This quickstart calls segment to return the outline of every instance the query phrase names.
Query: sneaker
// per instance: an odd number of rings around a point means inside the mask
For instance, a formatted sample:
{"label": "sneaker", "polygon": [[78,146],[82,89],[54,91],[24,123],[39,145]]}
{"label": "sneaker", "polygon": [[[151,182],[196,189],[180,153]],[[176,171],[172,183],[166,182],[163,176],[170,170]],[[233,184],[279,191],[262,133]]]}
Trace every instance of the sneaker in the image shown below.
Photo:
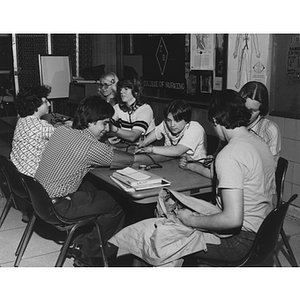
{"label": "sneaker", "polygon": [[101,257],[89,257],[80,252],[76,257],[74,260],[73,266],[76,267],[102,267],[104,266],[103,261]]}
{"label": "sneaker", "polygon": [[80,253],[81,245],[75,244],[71,244],[73,245],[70,245],[67,251],[66,257],[68,258],[72,258],[76,259],[76,258]]}
{"label": "sneaker", "polygon": [[27,211],[26,211],[22,213],[22,220],[21,218],[22,222],[27,223],[29,222],[30,218],[30,217]]}

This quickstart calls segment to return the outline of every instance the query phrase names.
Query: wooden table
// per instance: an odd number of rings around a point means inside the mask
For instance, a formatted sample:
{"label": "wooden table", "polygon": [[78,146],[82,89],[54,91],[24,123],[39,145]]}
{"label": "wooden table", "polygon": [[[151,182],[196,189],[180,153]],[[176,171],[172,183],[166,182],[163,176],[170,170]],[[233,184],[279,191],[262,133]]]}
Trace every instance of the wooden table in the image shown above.
{"label": "wooden table", "polygon": [[[160,169],[154,168],[149,171],[160,176],[170,181],[171,185],[166,188],[176,191],[181,192],[187,195],[198,194],[210,192],[212,187],[212,183],[211,179],[206,178],[202,176],[191,171],[182,169],[178,167],[179,159],[174,159],[172,160],[160,162],[161,167]],[[96,168],[90,171],[101,183],[125,196],[129,199],[135,202],[140,204],[144,204],[153,203],[157,201],[157,197],[159,192],[161,188],[150,189],[146,190],[130,192],[126,192],[115,183],[113,181],[110,177],[115,170],[111,170],[108,168],[99,167],[101,168]]]}

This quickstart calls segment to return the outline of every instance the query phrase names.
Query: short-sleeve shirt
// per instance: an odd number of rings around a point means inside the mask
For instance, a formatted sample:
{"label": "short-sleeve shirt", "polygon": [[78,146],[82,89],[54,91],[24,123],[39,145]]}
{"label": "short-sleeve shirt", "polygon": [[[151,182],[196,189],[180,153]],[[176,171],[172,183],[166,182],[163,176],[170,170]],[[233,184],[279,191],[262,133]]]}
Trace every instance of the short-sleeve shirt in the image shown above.
{"label": "short-sleeve shirt", "polygon": [[98,166],[110,166],[112,161],[114,152],[111,147],[97,140],[93,133],[88,129],[80,130],[74,129],[68,126],[61,126],[56,129],[48,143],[43,153],[41,161],[35,175],[36,179],[43,185],[51,198],[64,196],[76,192],[82,182],[84,176],[88,173],[91,168]]}
{"label": "short-sleeve shirt", "polygon": [[272,153],[277,165],[277,162],[279,158],[281,150],[281,136],[279,128],[277,124],[267,118],[261,117],[253,124],[251,124],[247,129],[262,138],[268,145]]}
{"label": "short-sleeve shirt", "polygon": [[[272,209],[272,200],[274,192],[275,168],[275,162],[272,154],[267,144],[258,137],[250,133],[248,135],[231,139],[227,145],[220,151],[216,158],[216,169],[218,180],[218,188],[231,189],[239,189],[243,190],[244,200],[244,218],[242,226],[243,230],[257,232],[263,220]],[[222,208],[222,203],[218,196],[217,201],[218,205]]]}
{"label": "short-sleeve shirt", "polygon": [[11,160],[20,172],[24,174],[29,176],[34,177],[37,168],[41,158],[42,153],[44,149],[55,129],[53,125],[50,124],[46,121],[39,118],[35,116],[28,116],[23,118],[19,118],[15,129],[12,144],[12,150],[10,156]]}
{"label": "short-sleeve shirt", "polygon": [[112,119],[115,121],[115,124],[118,124],[120,128],[127,130],[138,129],[145,135],[151,132],[155,128],[155,124],[154,120],[153,111],[150,105],[146,104],[144,104],[138,107],[132,112],[126,112],[121,109],[118,104],[114,105],[115,113]]}
{"label": "short-sleeve shirt", "polygon": [[206,134],[204,129],[197,121],[192,121],[186,124],[186,128],[182,129],[184,130],[176,136],[172,135],[165,123],[163,120],[157,127],[156,125],[155,131],[156,139],[159,140],[164,137],[164,145],[169,146],[184,145],[190,149],[185,154],[189,155],[191,159],[197,161],[202,158],[206,157]]}

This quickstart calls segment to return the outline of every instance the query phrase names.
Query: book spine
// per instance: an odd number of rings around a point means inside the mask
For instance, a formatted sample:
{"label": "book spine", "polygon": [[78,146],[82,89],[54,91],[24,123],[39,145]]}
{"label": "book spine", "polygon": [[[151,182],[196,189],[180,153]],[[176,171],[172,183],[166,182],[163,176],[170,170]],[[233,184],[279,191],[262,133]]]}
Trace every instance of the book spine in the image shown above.
{"label": "book spine", "polygon": [[119,174],[116,172],[115,172],[111,175],[116,178],[122,182],[134,188],[137,187],[147,185],[155,184],[160,183],[162,179],[161,178],[149,179],[144,180],[136,181],[130,179],[126,176]]}
{"label": "book spine", "polygon": [[131,186],[133,187],[137,187],[147,185],[156,184],[161,182],[161,179],[155,179],[151,180],[151,179],[149,180],[144,180],[140,181],[132,182]]}
{"label": "book spine", "polygon": [[123,175],[119,174],[115,172],[112,175],[113,177],[126,184],[130,186],[133,186],[130,184],[132,184],[131,180],[127,177]]}

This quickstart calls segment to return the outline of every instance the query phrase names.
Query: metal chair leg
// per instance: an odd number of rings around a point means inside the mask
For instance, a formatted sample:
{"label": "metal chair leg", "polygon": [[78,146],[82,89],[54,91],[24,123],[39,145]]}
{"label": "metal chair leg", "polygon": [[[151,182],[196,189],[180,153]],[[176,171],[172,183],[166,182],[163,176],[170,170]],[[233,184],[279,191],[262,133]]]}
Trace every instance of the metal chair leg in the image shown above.
{"label": "metal chair leg", "polygon": [[32,217],[25,230],[21,239],[20,243],[21,243],[18,247],[17,252],[18,250],[18,254],[15,261],[14,266],[17,267],[18,267],[25,251],[27,247],[29,241],[31,237],[33,231],[33,227],[36,219],[36,216],[34,212],[32,216]]}
{"label": "metal chair leg", "polygon": [[280,263],[277,253],[274,253],[273,257],[275,262],[276,267],[282,267],[281,263]]}
{"label": "metal chair leg", "polygon": [[23,245],[24,241],[25,238],[28,233],[28,231],[30,227],[31,222],[35,222],[35,219],[33,221],[33,217],[34,218],[36,218],[34,214],[35,213],[33,213],[27,225],[26,226],[22,236],[15,253],[15,256],[18,256],[20,252],[21,246]]}
{"label": "metal chair leg", "polygon": [[98,224],[96,220],[95,225],[96,226],[99,238],[99,243],[102,256],[104,267],[108,267],[108,263],[107,258],[105,252],[104,246],[103,244],[101,232],[99,224]]}
{"label": "metal chair leg", "polygon": [[55,267],[62,267],[64,263],[66,257],[67,251],[69,247],[71,241],[74,233],[77,228],[78,228],[77,224],[73,226],[67,236],[66,240],[65,240],[63,245],[60,251],[60,253],[55,265]]}
{"label": "metal chair leg", "polygon": [[12,194],[7,201],[3,209],[0,219],[0,228],[1,228],[9,212],[12,205]]}
{"label": "metal chair leg", "polygon": [[298,267],[298,265],[294,255],[291,247],[288,240],[283,228],[282,226],[280,233],[288,254],[290,259],[290,263],[292,267]]}

